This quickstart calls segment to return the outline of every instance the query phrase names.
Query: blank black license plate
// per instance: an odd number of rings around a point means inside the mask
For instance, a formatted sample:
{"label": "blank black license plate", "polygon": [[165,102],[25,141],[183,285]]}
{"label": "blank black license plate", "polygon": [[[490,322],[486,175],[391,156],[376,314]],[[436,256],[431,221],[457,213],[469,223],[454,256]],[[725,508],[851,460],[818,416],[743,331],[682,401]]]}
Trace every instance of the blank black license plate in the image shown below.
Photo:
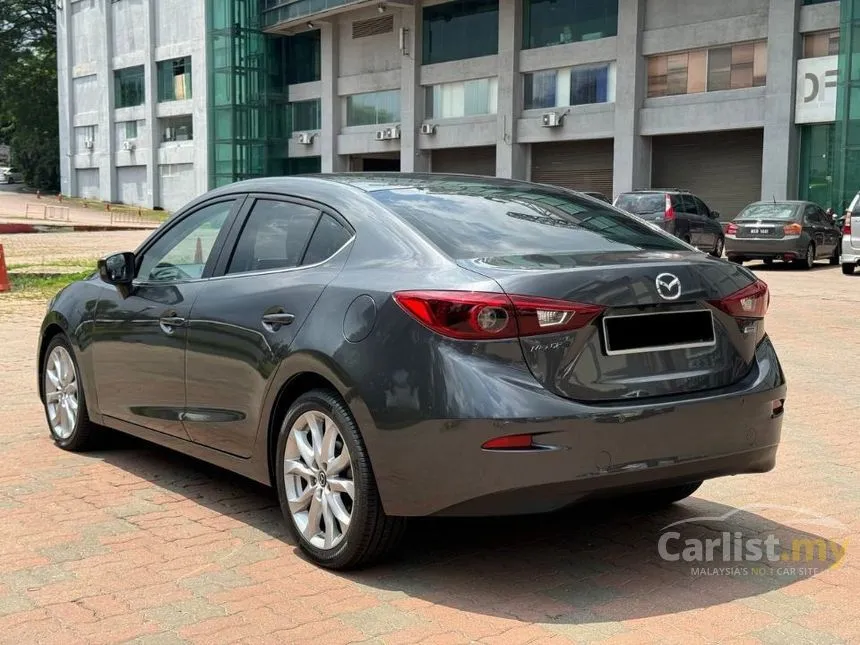
{"label": "blank black license plate", "polygon": [[608,316],[603,319],[603,325],[606,350],[608,355],[628,353],[635,353],[701,347],[715,345],[715,340],[712,313],[706,310],[668,312],[614,316]]}

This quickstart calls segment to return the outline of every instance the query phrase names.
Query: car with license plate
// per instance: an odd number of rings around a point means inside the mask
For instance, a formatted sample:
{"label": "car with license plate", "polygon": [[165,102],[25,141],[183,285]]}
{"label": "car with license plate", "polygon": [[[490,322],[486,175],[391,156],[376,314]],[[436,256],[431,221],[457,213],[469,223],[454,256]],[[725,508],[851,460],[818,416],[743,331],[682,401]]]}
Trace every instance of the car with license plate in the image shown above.
{"label": "car with license plate", "polygon": [[320,565],[340,570],[367,565],[393,549],[410,517],[532,514],[557,510],[583,500],[627,496],[648,504],[668,504],[691,495],[706,478],[765,472],[775,467],[787,385],[764,322],[769,303],[768,286],[747,269],[707,256],[638,218],[573,191],[525,182],[457,175],[357,174],[252,179],[215,189],[176,213],[138,248],[101,259],[97,273],[62,290],[49,304],[38,343],[38,381],[49,432],[60,449],[89,450],[108,427],[154,442],[275,487],[287,527],[308,556]]}
{"label": "car with license plate", "polygon": [[832,265],[839,264],[841,234],[838,227],[818,204],[804,201],[774,201],[759,201],[748,205],[726,228],[726,255],[730,261],[740,263],[750,260],[760,260],[769,265],[776,260],[793,263],[801,268],[810,269],[817,260],[827,259]]}
{"label": "car with license plate", "polygon": [[860,192],[858,192],[841,218],[841,265],[842,273],[846,275],[852,275],[860,263]]}

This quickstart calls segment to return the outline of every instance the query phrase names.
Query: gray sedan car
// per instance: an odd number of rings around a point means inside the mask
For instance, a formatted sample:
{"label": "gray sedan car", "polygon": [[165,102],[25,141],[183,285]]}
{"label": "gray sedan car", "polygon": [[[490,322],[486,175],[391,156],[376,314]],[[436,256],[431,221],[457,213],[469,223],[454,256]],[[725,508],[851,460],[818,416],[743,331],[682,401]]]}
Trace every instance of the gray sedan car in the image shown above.
{"label": "gray sedan car", "polygon": [[827,259],[834,265],[839,263],[840,243],[841,234],[839,229],[821,207],[814,203],[802,201],[762,201],[748,205],[725,229],[725,253],[730,261],[740,263],[749,260],[763,260],[767,265],[776,260],[795,263],[804,268],[811,268],[816,260]]}
{"label": "gray sedan car", "polygon": [[747,269],[696,252],[678,239],[604,203],[561,189],[522,182],[451,175],[393,174],[269,178],[236,183],[209,192],[173,216],[135,251],[111,255],[99,263],[99,273],[66,288],[50,302],[38,346],[39,387],[53,441],[67,451],[88,449],[105,426],[175,449],[275,487],[287,525],[304,551],[322,567],[347,568],[368,564],[394,546],[409,516],[526,514],[559,509],[584,498],[634,494],[651,504],[670,503],[692,494],[704,479],[773,469],[781,430],[787,384],[763,321],[769,304],[768,287]]}

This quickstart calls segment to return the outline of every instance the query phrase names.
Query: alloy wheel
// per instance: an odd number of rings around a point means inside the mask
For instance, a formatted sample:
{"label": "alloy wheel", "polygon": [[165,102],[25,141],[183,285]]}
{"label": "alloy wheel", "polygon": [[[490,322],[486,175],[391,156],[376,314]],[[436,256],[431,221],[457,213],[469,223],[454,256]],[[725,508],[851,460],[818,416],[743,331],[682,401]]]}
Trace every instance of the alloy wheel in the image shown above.
{"label": "alloy wheel", "polygon": [[335,421],[327,415],[318,411],[309,411],[297,418],[290,430],[284,454],[284,484],[290,513],[299,532],[308,543],[316,548],[328,550],[337,547],[347,534],[351,522],[355,498],[352,463],[348,448]]}
{"label": "alloy wheel", "polygon": [[815,259],[815,254],[813,246],[809,245],[807,249],[806,262],[809,268],[813,266]]}
{"label": "alloy wheel", "polygon": [[55,436],[62,440],[68,439],[75,430],[79,409],[78,382],[74,364],[70,354],[64,346],[56,346],[50,354],[46,362],[44,377],[45,400],[51,429]]}

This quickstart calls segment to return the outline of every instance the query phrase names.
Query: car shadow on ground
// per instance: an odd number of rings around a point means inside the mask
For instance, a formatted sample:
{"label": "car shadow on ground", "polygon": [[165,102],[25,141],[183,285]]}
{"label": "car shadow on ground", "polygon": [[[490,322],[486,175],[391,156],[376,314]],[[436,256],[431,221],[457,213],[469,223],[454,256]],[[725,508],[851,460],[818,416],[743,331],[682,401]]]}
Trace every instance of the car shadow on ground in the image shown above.
{"label": "car shadow on ground", "polygon": [[[784,271],[788,272],[797,271],[799,272],[808,270],[797,266],[796,264],[789,262],[776,261],[769,265],[762,262],[750,262],[743,264],[746,268],[757,271],[770,271],[779,272]],[[840,266],[827,263],[822,260],[815,263],[810,270],[820,272],[829,270],[833,271],[840,272]]]}
{"label": "car shadow on ground", "polygon": [[[833,544],[818,534],[794,528],[800,526],[817,531],[828,522],[787,512],[785,519],[796,526],[771,521],[751,509],[738,509],[695,497],[653,512],[616,502],[581,505],[554,514],[500,518],[425,518],[411,520],[405,541],[391,559],[368,570],[336,574],[376,590],[400,594],[454,609],[533,622],[584,624],[659,616],[756,597],[841,565]],[[201,461],[113,432],[106,447],[91,455],[223,515],[228,515],[271,536],[295,546],[285,527],[273,490]],[[766,540],[770,535],[778,540],[777,561],[752,557],[746,539]],[[686,561],[681,555],[686,547],[708,539],[716,541],[712,561]],[[679,535],[668,538],[664,552],[677,561],[663,558],[658,547],[662,536],[673,530]],[[769,516],[780,512],[768,509]]]}

